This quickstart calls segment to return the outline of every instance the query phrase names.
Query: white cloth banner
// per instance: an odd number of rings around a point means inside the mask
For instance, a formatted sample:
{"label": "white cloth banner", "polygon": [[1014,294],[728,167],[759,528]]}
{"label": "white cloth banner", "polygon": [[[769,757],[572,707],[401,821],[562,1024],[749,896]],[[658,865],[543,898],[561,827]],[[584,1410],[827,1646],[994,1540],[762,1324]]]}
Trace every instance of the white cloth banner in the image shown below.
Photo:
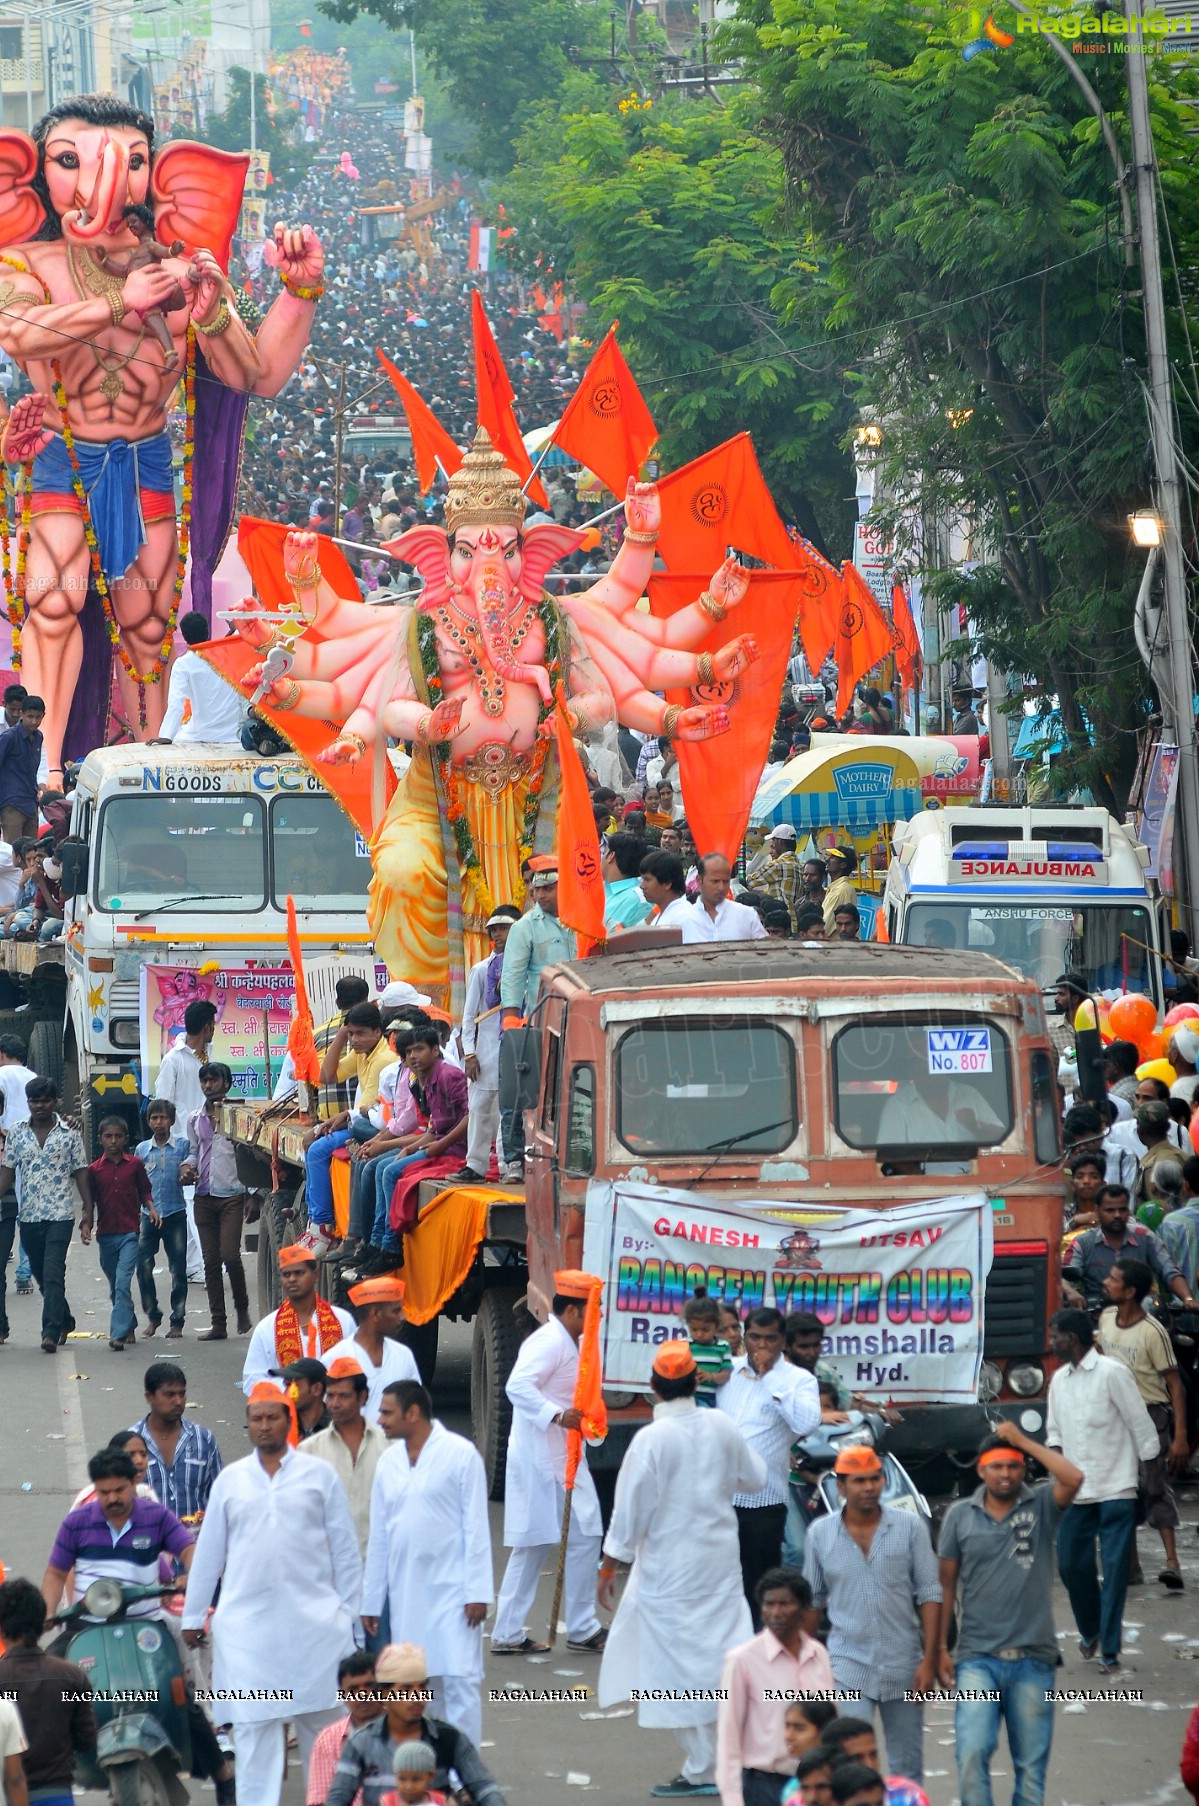
{"label": "white cloth banner", "polygon": [[664,1341],[685,1335],[680,1312],[700,1285],[719,1302],[732,1302],[744,1315],[761,1304],[819,1316],[827,1334],[822,1355],[852,1388],[881,1398],[930,1402],[974,1401],[977,1397],[986,1279],[993,1257],[991,1208],[981,1192],[920,1201],[880,1211],[760,1199],[741,1207],[699,1194],[644,1184],[592,1181],[587,1198],[584,1266],[605,1278],[602,1369],[605,1386],[647,1388],[653,1354]]}

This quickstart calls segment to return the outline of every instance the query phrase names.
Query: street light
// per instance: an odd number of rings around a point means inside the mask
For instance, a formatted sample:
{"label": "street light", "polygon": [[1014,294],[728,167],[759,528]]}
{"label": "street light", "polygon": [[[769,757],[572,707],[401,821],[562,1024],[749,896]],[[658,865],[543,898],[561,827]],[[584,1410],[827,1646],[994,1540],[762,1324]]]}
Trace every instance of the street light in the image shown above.
{"label": "street light", "polygon": [[1146,550],[1160,547],[1163,543],[1164,531],[1162,518],[1156,513],[1150,510],[1141,510],[1128,515],[1129,526],[1134,545]]}

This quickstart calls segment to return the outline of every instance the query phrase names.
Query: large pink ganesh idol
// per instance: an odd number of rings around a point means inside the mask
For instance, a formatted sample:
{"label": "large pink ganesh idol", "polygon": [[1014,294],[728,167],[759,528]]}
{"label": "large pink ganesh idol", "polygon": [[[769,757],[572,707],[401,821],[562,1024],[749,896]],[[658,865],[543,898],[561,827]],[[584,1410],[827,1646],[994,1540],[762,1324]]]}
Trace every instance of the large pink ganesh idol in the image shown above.
{"label": "large pink ganesh idol", "polygon": [[[79,618],[90,585],[107,595],[121,654],[121,687],[128,718],[153,733],[162,719],[177,569],[178,539],[166,409],[186,364],[192,327],[207,367],[203,375],[244,394],[274,395],[294,372],[308,337],[324,261],[312,230],[276,228],[271,254],[283,287],[254,337],[241,322],[225,269],[249,159],[180,141],[155,152],[153,122],[116,95],[97,94],[64,101],[41,119],[31,134],[0,130],[0,344],[28,375],[37,394],[15,407],[4,437],[4,456],[33,464],[23,641],[23,683],[48,703],[44,731],[50,766],[60,766],[62,741],[84,651]],[[151,227],[161,243],[146,248]]]}
{"label": "large pink ganesh idol", "polygon": [[526,504],[520,483],[482,430],[447,488],[445,527],[416,526],[386,548],[419,568],[426,587],[413,610],[371,609],[338,596],[317,570],[314,535],[292,532],[285,543],[285,571],[307,625],[298,639],[275,632],[247,599],[238,632],[265,656],[244,675],[247,689],[271,679],[263,702],[285,732],[292,713],[329,724],[327,741],[316,756],[336,789],[336,766],[373,754],[381,770],[386,736],[413,743],[413,760],[374,835],[369,915],[376,946],[394,976],[458,996],[465,967],[486,952],[485,923],[495,905],[522,895],[521,860],[555,846],[558,783],[552,703],[561,698],[576,735],[614,719],[650,734],[697,741],[727,731],[730,717],[724,705],[668,706],[655,691],[731,682],[759,655],[753,638],[739,635],[712,654],[691,652],[746,594],[747,574],[730,559],[697,601],[663,620],[638,609],[653,564],[661,512],[656,487],[629,482],[624,540],[609,571],[588,588],[555,601],[543,588],[549,567],[581,544],[582,534],[548,522],[523,528]]}

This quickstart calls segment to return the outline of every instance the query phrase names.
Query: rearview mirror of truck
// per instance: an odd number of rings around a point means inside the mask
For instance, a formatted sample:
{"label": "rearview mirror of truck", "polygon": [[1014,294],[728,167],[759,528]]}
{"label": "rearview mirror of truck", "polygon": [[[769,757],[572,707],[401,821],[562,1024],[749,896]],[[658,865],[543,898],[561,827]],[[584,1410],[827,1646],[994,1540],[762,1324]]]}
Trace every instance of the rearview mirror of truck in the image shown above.
{"label": "rearview mirror of truck", "polygon": [[505,1030],[501,1041],[499,1067],[499,1091],[501,1108],[518,1109],[522,1112],[535,1107],[538,1101],[540,1074],[540,1030],[532,1026]]}
{"label": "rearview mirror of truck", "polygon": [[61,842],[57,851],[62,870],[61,887],[65,897],[71,897],[86,892],[88,880],[88,845],[83,841],[68,838]]}

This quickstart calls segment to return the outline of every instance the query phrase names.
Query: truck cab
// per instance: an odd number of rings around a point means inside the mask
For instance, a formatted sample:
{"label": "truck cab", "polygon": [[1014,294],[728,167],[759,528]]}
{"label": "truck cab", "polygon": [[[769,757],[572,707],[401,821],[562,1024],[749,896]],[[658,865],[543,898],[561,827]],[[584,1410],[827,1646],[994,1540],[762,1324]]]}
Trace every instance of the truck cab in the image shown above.
{"label": "truck cab", "polygon": [[954,950],[971,963],[979,953],[1001,959],[1032,979],[1046,997],[1064,969],[1081,973],[1092,990],[1114,996],[1127,990],[1149,995],[1160,1010],[1164,1005],[1162,951],[1170,949],[1167,907],[1146,872],[1150,855],[1128,828],[1097,807],[1046,806],[1037,808],[964,808],[924,813],[896,827],[882,904],[883,933],[893,943]]}
{"label": "truck cab", "polygon": [[[981,953],[964,968],[957,954],[894,946],[762,942],[704,947],[625,947],[631,933],[606,954],[549,968],[518,1054],[525,1076],[529,1307],[542,1321],[548,1313],[555,1267],[584,1265],[584,1245],[594,1257],[605,1179],[689,1191],[731,1212],[836,1204],[876,1210],[970,1192],[988,1194],[995,1251],[986,1289],[982,1405],[938,1402],[907,1408],[893,1446],[911,1459],[970,1458],[987,1426],[987,1409],[1012,1416],[1034,1434],[1042,1425],[1050,1370],[1047,1323],[1058,1303],[1063,1191],[1054,1065],[1041,996],[1033,980]],[[722,1296],[743,1305],[731,1262]],[[677,1320],[680,1299],[662,1320]]]}
{"label": "truck cab", "polygon": [[148,962],[193,968],[213,961],[224,967],[286,965],[286,897],[294,895],[305,953],[370,952],[370,936],[363,912],[371,868],[366,843],[331,796],[293,755],[265,760],[228,746],[195,744],[178,747],[125,745],[94,750],[81,766],[64,864],[69,889],[62,957],[66,968],[65,1015],[61,1035],[65,1100],[88,1120],[115,1108],[137,1125],[142,966]]}

